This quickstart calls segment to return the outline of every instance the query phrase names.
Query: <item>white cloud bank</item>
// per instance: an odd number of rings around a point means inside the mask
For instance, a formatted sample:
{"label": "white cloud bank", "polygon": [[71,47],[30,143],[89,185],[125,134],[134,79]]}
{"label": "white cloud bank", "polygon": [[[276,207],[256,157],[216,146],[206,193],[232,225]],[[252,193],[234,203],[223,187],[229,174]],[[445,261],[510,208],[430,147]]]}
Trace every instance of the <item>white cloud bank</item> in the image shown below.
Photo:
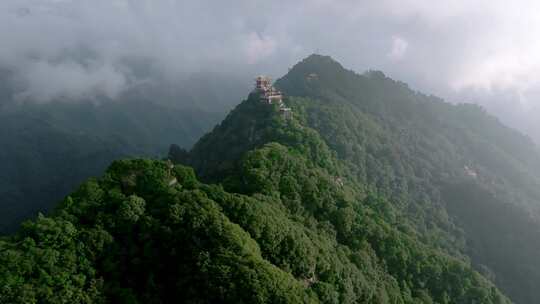
{"label": "white cloud bank", "polygon": [[197,0],[1,0],[0,5],[0,69],[12,71],[24,89],[18,96],[44,101],[63,96],[72,98],[97,94],[113,97],[131,85],[134,77],[131,65],[135,62],[142,62],[145,68],[165,75],[174,81],[192,72],[213,71],[243,73],[248,77],[258,73],[283,74],[295,62],[315,51],[331,55],[347,66],[358,70],[379,69],[396,78],[409,82],[413,87],[454,100],[479,101],[504,115],[503,105],[518,106],[534,109],[540,108],[540,1],[469,0],[441,1],[413,0],[328,0],[270,1],[248,0],[227,1]]}

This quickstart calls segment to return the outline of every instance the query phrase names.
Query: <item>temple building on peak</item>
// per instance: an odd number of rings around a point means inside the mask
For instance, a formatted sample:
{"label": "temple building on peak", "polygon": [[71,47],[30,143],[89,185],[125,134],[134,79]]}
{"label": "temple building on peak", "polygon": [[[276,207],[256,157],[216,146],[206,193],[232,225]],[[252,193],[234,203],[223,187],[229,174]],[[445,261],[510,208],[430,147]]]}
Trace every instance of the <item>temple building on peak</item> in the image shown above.
{"label": "temple building on peak", "polygon": [[272,82],[270,77],[264,76],[259,76],[256,78],[255,89],[260,95],[261,101],[270,104],[282,104],[283,95],[280,91],[273,87]]}
{"label": "temple building on peak", "polygon": [[291,108],[286,107],[283,101],[283,94],[272,85],[272,81],[270,77],[266,76],[258,76],[255,80],[255,91],[259,94],[261,102],[268,104],[278,104],[280,113],[286,118],[292,118],[292,113]]}

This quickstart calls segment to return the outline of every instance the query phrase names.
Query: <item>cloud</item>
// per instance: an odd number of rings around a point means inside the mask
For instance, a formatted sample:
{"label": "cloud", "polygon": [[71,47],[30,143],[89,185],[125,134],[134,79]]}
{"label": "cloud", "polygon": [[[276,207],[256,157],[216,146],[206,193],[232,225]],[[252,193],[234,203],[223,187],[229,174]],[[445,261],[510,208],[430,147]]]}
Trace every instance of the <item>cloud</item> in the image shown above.
{"label": "cloud", "polygon": [[246,45],[245,50],[247,58],[247,61],[250,65],[261,61],[268,57],[274,53],[276,49],[276,41],[270,37],[261,37],[256,33],[250,33],[246,41]]}
{"label": "cloud", "polygon": [[[441,92],[445,89],[461,90],[467,87],[488,87],[492,85],[515,85],[527,77],[534,84],[540,65],[540,42],[535,38],[540,32],[540,22],[533,12],[540,10],[540,5],[533,1],[518,1],[513,6],[502,0],[453,1],[438,2],[415,0],[350,1],[302,0],[291,2],[280,0],[271,2],[238,0],[234,4],[203,0],[169,0],[159,1],[137,0],[97,0],[91,1],[69,0],[3,0],[0,4],[0,65],[17,69],[32,61],[40,61],[45,65],[57,65],[58,61],[80,61],[83,52],[102,65],[111,65],[106,69],[115,70],[129,58],[144,58],[165,73],[178,75],[209,68],[235,70],[246,65],[273,69],[271,73],[285,72],[289,65],[316,50],[333,55],[348,65],[360,70],[370,68],[383,69],[390,74],[407,79],[426,89]],[[415,46],[415,54],[407,53],[411,44]],[[407,61],[394,66],[395,61],[403,61],[405,54]]]}
{"label": "cloud", "polygon": [[402,59],[406,53],[409,45],[407,41],[406,40],[402,38],[397,36],[393,36],[392,39],[392,43],[391,48],[388,54],[388,57],[395,61],[398,61]]}
{"label": "cloud", "polygon": [[275,1],[239,0],[232,2],[205,0],[1,0],[0,5],[0,70],[11,70],[22,85],[18,95],[43,101],[68,96],[73,98],[95,94],[113,97],[143,78],[153,78],[178,83],[192,74],[204,71],[240,75],[248,79],[257,74],[263,73],[278,77],[297,61],[314,52],[331,55],[345,65],[358,71],[378,69],[395,78],[408,82],[412,87],[456,101],[480,101],[499,115],[504,116],[503,106],[513,107],[517,105],[537,110],[540,76],[540,19],[536,16],[540,8],[540,2],[528,0],[509,1],[497,0],[458,0],[454,1],[392,0],[371,1],[359,0],[321,0]]}
{"label": "cloud", "polygon": [[127,82],[125,75],[109,65],[102,65],[90,67],[86,67],[74,62],[55,64],[43,61],[38,61],[29,65],[24,72],[25,76],[24,79],[27,89],[21,93],[17,94],[16,99],[23,100],[32,100],[41,102],[48,101],[53,99],[76,100],[87,98],[97,95],[103,95],[111,99],[115,98],[125,89]]}

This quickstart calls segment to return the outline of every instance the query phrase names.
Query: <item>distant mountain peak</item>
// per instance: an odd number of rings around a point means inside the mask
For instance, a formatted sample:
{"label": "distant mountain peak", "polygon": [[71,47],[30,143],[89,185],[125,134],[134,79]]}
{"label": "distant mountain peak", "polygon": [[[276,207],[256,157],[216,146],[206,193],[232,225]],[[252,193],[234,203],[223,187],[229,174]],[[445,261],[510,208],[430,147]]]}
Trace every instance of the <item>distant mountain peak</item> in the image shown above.
{"label": "distant mountain peak", "polygon": [[329,91],[337,91],[344,83],[349,83],[361,76],[351,71],[344,68],[341,64],[331,57],[317,54],[312,54],[293,66],[286,75],[275,82],[275,86],[289,96],[308,96],[317,98]]}
{"label": "distant mountain peak", "polygon": [[330,56],[329,55],[325,55],[314,53],[313,53],[298,63],[299,64],[303,63],[316,62],[325,62],[340,65],[340,66],[342,65]]}
{"label": "distant mountain peak", "polygon": [[301,73],[307,76],[311,74],[323,74],[339,72],[346,72],[347,70],[337,61],[330,56],[323,55],[317,54],[312,54],[301,61],[294,65],[287,75]]}

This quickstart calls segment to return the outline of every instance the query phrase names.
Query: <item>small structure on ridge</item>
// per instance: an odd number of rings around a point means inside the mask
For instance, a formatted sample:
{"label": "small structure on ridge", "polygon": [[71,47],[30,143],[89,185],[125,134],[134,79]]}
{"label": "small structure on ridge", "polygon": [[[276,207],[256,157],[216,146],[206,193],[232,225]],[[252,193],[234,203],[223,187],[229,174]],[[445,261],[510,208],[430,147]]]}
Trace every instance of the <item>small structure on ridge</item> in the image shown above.
{"label": "small structure on ridge", "polygon": [[260,95],[261,101],[270,104],[275,104],[273,103],[281,104],[283,96],[281,92],[272,86],[271,78],[266,76],[259,76],[256,78],[255,89]]}
{"label": "small structure on ridge", "polygon": [[259,94],[260,98],[260,101],[266,104],[276,104],[279,106],[279,110],[281,114],[284,118],[288,119],[292,117],[292,112],[291,108],[286,107],[283,101],[283,94],[272,85],[271,77],[265,76],[258,76],[255,80],[255,92]]}
{"label": "small structure on ridge", "polygon": [[287,119],[293,118],[292,117],[292,112],[291,108],[287,107],[280,107],[280,112],[283,117]]}

